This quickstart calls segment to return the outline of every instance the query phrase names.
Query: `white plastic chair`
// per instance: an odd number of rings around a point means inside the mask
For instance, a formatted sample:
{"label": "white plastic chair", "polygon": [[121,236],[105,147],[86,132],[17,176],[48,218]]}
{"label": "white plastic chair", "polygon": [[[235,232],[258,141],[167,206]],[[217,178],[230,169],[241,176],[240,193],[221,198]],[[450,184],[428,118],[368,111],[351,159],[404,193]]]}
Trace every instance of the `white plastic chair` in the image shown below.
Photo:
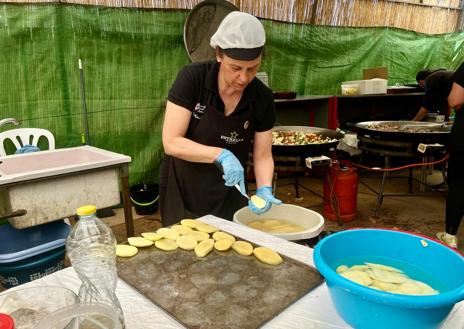
{"label": "white plastic chair", "polygon": [[21,148],[26,145],[30,145],[37,146],[40,138],[42,137],[48,139],[48,149],[51,150],[55,149],[55,140],[53,134],[49,131],[45,129],[37,128],[18,128],[5,131],[0,133],[0,156],[7,156],[4,145],[5,140],[11,140],[15,146],[17,150]]}

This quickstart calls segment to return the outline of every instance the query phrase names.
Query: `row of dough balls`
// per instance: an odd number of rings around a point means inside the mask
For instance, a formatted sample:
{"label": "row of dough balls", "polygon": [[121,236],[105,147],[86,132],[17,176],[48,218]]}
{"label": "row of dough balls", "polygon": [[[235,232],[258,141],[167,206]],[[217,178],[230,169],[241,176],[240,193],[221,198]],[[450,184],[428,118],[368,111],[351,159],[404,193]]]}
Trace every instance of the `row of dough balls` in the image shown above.
{"label": "row of dough balls", "polygon": [[264,247],[259,247],[253,248],[251,243],[244,241],[236,241],[235,237],[225,232],[219,231],[219,229],[203,222],[191,219],[184,219],[178,224],[174,225],[169,228],[161,228],[154,232],[149,232],[141,233],[142,237],[132,237],[128,238],[129,245],[119,244],[116,247],[116,255],[120,257],[131,257],[137,254],[139,247],[148,247],[154,245],[159,249],[166,251],[172,251],[178,248],[186,250],[193,250],[198,257],[204,257],[210,253],[213,249],[220,251],[226,251],[231,248],[240,255],[248,256],[252,254],[261,262],[272,265],[278,265],[283,261],[280,255],[271,249]]}

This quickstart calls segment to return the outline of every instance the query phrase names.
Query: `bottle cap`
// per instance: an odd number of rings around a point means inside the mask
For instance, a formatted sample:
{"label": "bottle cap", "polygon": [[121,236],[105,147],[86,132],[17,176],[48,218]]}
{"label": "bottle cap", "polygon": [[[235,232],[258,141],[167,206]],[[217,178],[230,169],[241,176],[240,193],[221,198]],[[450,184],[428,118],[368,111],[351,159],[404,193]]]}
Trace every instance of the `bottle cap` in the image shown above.
{"label": "bottle cap", "polygon": [[77,209],[76,212],[78,216],[83,216],[90,215],[97,212],[96,206],[92,205],[85,205],[87,206],[82,206]]}
{"label": "bottle cap", "polygon": [[0,313],[0,329],[14,329],[14,322],[11,316],[8,315],[3,313]]}

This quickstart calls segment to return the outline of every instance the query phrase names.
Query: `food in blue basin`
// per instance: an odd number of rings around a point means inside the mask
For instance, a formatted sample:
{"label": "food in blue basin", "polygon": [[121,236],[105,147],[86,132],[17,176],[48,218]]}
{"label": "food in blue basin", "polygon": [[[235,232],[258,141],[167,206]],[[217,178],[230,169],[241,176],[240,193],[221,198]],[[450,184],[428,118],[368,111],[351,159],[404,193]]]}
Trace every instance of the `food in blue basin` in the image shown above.
{"label": "food in blue basin", "polygon": [[[464,300],[464,257],[457,252],[435,241],[425,237],[399,231],[379,229],[354,229],[340,232],[327,236],[316,245],[314,252],[314,261],[317,268],[326,280],[332,300],[339,315],[349,324],[357,329],[409,329],[413,328],[428,329],[438,328],[457,302]],[[394,267],[401,270],[411,278],[425,282],[441,293],[434,295],[420,296],[410,295],[403,295],[375,290],[361,285],[347,279],[336,273],[336,268],[341,265],[357,265],[365,262],[376,263]]]}

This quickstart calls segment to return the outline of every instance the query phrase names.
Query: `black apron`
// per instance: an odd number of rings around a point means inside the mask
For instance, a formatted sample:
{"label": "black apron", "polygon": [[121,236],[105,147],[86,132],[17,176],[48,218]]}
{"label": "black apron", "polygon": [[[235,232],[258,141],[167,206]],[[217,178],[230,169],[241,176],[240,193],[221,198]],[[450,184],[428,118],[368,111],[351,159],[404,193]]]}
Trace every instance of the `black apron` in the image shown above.
{"label": "black apron", "polygon": [[[171,225],[184,218],[196,218],[204,215],[211,214],[226,219],[231,220],[235,211],[247,205],[247,199],[234,187],[225,186],[222,173],[215,164],[197,163],[185,161],[180,159],[165,155],[161,166],[160,183],[160,203],[162,222],[164,226]],[[248,104],[246,109],[238,115],[232,114],[226,117],[211,104],[211,96],[209,96],[205,110],[198,122],[190,125],[186,137],[201,144],[228,149],[238,158],[245,170],[254,133],[252,107]],[[192,114],[191,121],[196,120]]]}
{"label": "black apron", "polygon": [[457,152],[464,152],[464,114],[463,109],[459,110],[460,111],[455,111],[455,117],[453,125],[448,140],[448,150],[451,152],[459,151]]}

